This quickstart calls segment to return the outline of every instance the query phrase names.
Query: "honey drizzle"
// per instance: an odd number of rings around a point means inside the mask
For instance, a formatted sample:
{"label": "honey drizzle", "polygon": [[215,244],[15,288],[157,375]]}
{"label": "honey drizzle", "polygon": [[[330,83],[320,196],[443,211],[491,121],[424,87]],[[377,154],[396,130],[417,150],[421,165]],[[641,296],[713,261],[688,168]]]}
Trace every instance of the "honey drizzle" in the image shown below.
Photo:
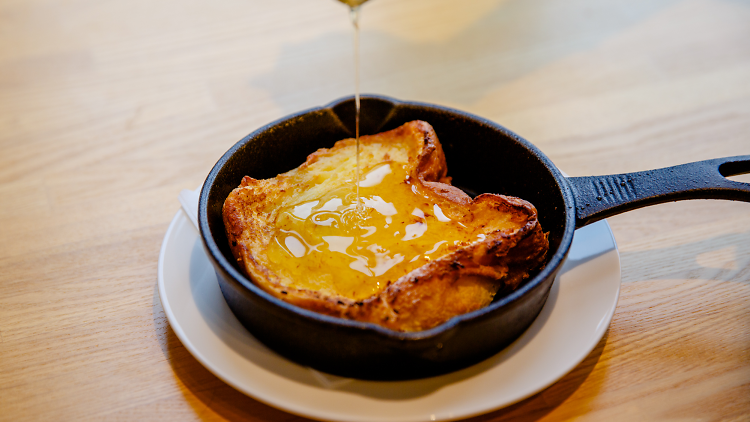
{"label": "honey drizzle", "polygon": [[293,280],[294,287],[325,292],[359,300],[378,294],[399,277],[470,242],[484,239],[484,235],[466,228],[472,215],[445,215],[446,208],[425,192],[407,176],[404,163],[387,161],[371,166],[365,173],[362,182],[361,211],[357,213],[351,189],[344,183],[325,190],[319,195],[280,210],[276,223],[276,233],[268,248],[268,268],[287,280]]}

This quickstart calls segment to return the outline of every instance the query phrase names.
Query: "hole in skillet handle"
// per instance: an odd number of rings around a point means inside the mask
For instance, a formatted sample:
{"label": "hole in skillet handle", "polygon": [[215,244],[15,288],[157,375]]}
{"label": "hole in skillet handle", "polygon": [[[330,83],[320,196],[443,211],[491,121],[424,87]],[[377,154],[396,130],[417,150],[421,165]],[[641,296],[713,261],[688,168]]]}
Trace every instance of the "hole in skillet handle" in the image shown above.
{"label": "hole in skillet handle", "polygon": [[550,232],[550,262],[541,273],[511,293],[483,309],[457,317],[434,329],[413,333],[386,332],[382,327],[329,317],[298,308],[272,297],[250,282],[239,270],[228,246],[221,215],[223,202],[231,190],[238,186],[242,177],[268,178],[298,166],[308,154],[320,147],[330,147],[336,141],[350,136],[353,131],[353,102],[351,98],[336,101],[324,107],[309,110],[272,123],[255,131],[236,144],[222,157],[209,174],[202,192],[199,219],[203,239],[217,274],[222,292],[231,310],[254,336],[277,352],[293,360],[333,374],[373,379],[411,379],[453,371],[470,365],[497,353],[523,333],[534,320],[544,304],[551,285],[572,240],[572,216],[565,204],[572,204],[572,195],[564,178],[548,159],[532,145],[501,126],[467,113],[427,104],[401,102],[385,97],[363,96],[363,134],[374,133],[395,128],[406,122],[417,119],[426,121],[434,127],[446,153],[450,173],[454,180],[476,192],[502,193],[527,199],[537,207],[544,230]]}
{"label": "hole in skillet handle", "polygon": [[750,183],[750,161],[729,161],[719,165],[719,173],[729,180],[742,183]]}

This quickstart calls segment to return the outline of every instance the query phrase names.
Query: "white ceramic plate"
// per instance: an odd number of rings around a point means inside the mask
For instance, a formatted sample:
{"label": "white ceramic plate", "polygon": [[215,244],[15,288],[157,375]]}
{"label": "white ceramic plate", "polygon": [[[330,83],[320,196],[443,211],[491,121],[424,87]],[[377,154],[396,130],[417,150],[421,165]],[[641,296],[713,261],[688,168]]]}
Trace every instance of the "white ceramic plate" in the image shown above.
{"label": "white ceramic plate", "polygon": [[214,271],[204,252],[198,231],[180,210],[171,223],[163,241],[159,259],[158,274],[159,291],[164,310],[175,333],[192,355],[215,375],[238,390],[262,402],[291,413],[315,419],[352,422],[453,420],[482,414],[517,402],[542,390],[558,380],[580,363],[593,349],[607,330],[617,303],[620,285],[620,261],[614,238],[606,220],[577,230],[569,257],[552,287],[549,297],[538,318],[519,339],[497,355],[466,369],[436,377],[412,381],[382,382],[354,380],[327,375],[293,363],[269,350],[246,331],[229,309],[220,292]]}

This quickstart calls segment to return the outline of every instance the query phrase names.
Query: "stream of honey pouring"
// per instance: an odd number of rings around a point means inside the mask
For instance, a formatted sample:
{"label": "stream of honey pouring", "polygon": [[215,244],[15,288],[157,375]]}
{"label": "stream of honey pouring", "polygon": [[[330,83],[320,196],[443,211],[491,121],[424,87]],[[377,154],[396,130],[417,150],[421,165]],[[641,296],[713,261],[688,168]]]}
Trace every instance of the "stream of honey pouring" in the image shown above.
{"label": "stream of honey pouring", "polygon": [[354,64],[355,69],[354,73],[355,85],[355,132],[356,154],[356,209],[358,213],[362,211],[360,199],[360,185],[359,183],[361,174],[360,163],[360,114],[361,110],[360,95],[360,85],[359,81],[360,71],[359,46],[359,4],[355,5],[358,1],[353,1],[350,5],[350,15],[354,31]]}

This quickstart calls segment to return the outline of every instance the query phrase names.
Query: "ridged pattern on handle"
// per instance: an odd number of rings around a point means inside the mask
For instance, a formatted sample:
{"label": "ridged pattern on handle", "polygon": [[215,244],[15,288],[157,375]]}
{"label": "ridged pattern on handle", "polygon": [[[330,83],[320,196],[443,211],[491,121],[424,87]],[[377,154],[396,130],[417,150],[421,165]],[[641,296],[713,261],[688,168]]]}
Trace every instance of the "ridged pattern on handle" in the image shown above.
{"label": "ridged pattern on handle", "polygon": [[596,201],[601,201],[607,204],[615,204],[636,199],[637,195],[636,189],[631,179],[626,175],[611,175],[591,180],[592,189],[596,192]]}

